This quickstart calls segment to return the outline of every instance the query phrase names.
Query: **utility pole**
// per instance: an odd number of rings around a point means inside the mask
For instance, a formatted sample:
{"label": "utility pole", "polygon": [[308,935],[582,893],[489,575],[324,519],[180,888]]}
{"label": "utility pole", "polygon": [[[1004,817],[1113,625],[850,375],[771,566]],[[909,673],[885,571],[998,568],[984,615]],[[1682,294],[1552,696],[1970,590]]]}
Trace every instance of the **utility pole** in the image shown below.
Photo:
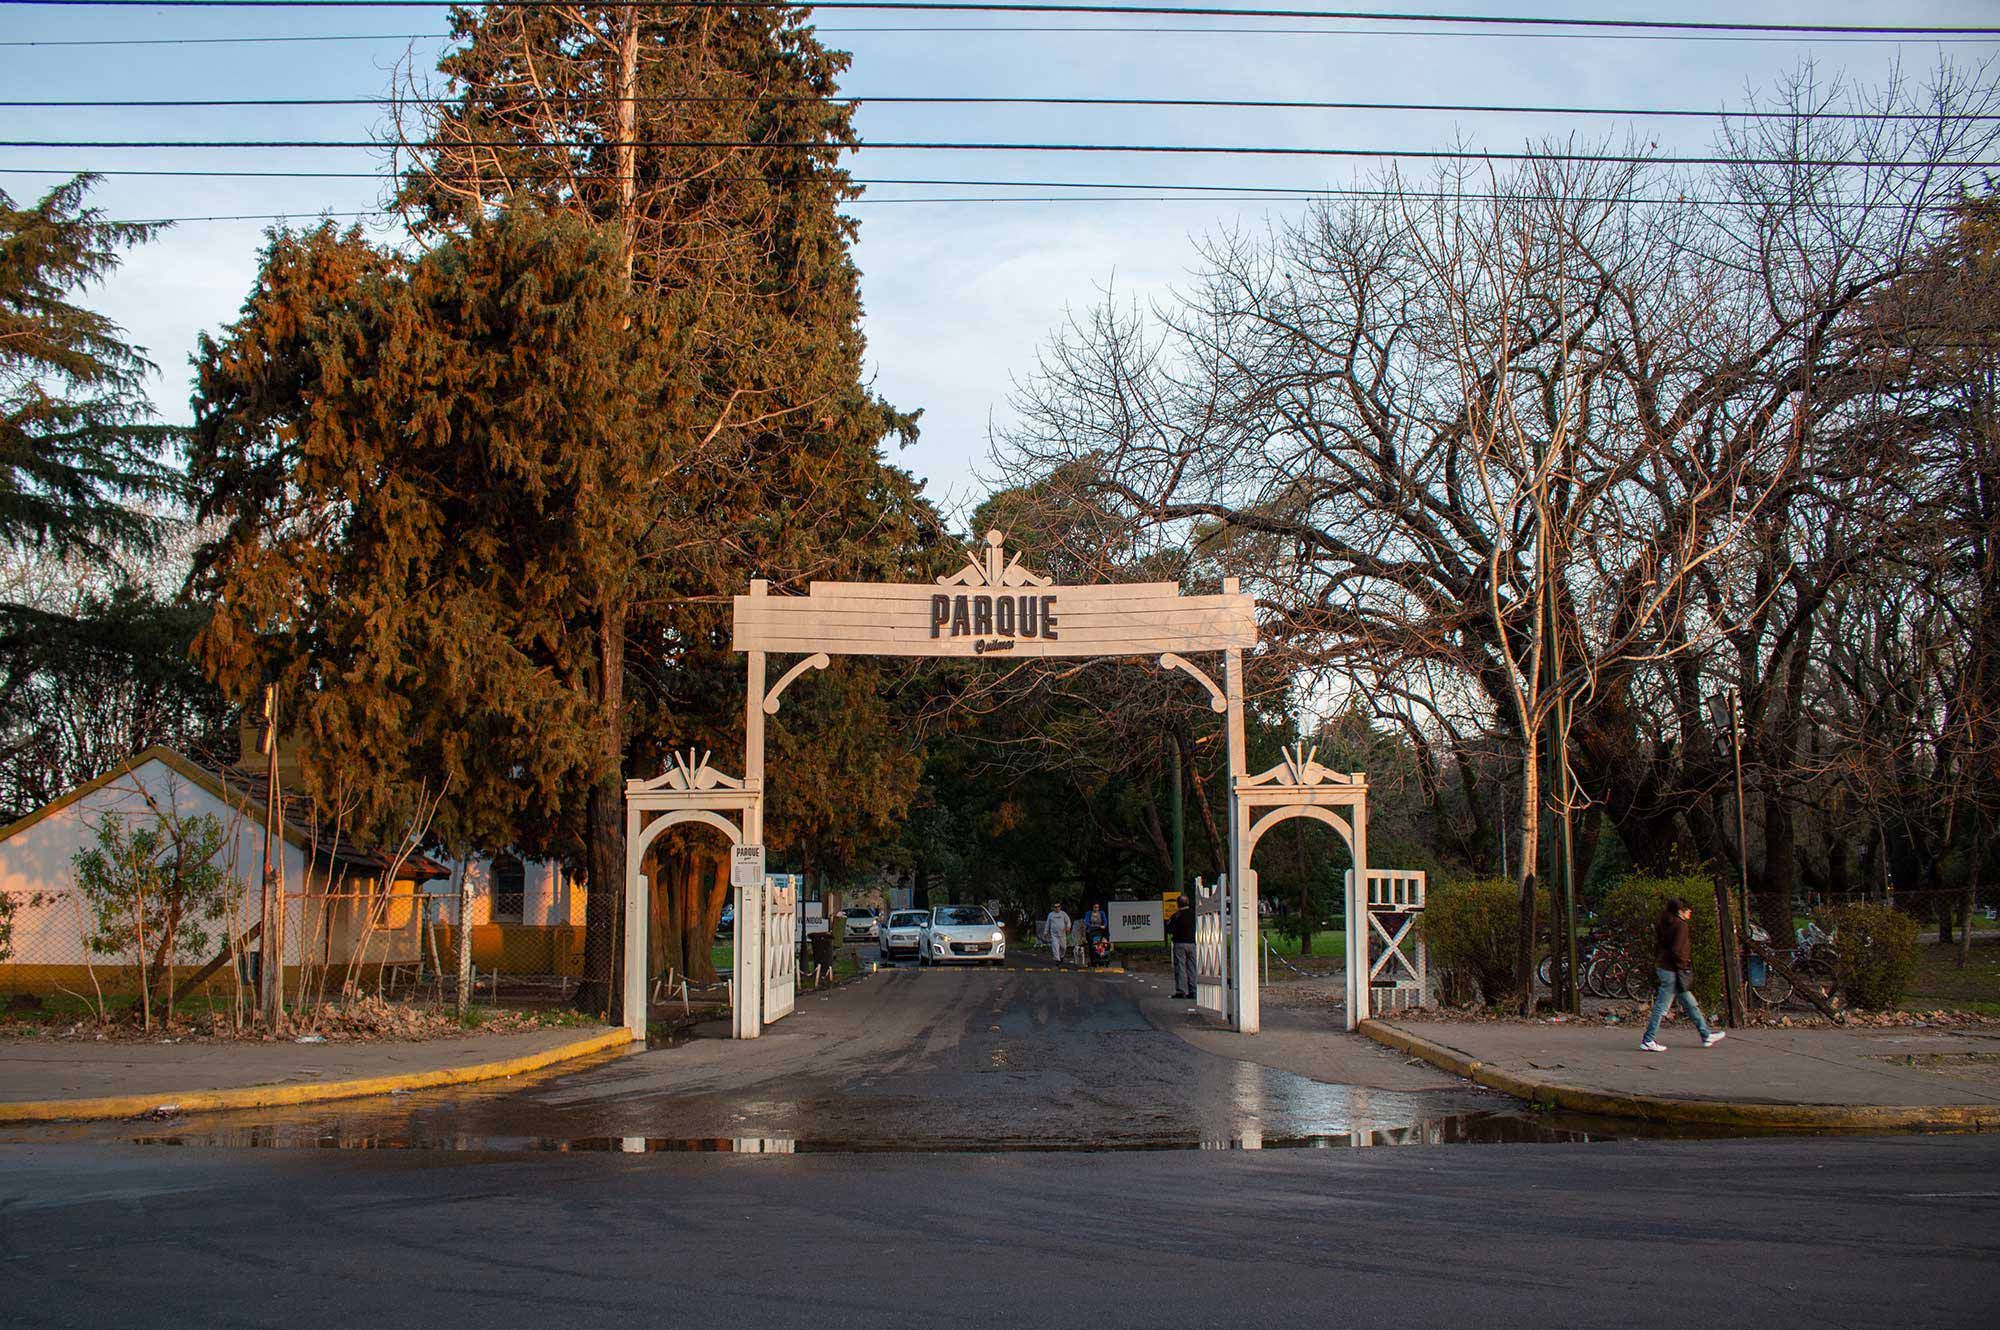
{"label": "utility pole", "polygon": [[[1739,906],[1746,935],[1748,926],[1747,898],[1749,890],[1742,775],[1742,734],[1740,710],[1740,690],[1716,695],[1709,699],[1710,718],[1716,730],[1724,729],[1723,708],[1728,707],[1727,728],[1732,746],[1736,778],[1736,805],[1739,849],[1740,897]],[[1726,1024],[1733,1028],[1742,1025],[1747,1014],[1742,974],[1741,954],[1736,917],[1729,908],[1727,889],[1718,881],[1716,888],[1719,938],[1727,1004]]]}
{"label": "utility pole", "polygon": [[282,947],[281,931],[284,912],[281,884],[274,856],[274,840],[279,834],[281,807],[278,784],[278,713],[276,684],[267,684],[264,696],[264,722],[261,747],[266,759],[267,784],[263,844],[263,864],[259,961],[259,1003],[268,1029],[278,1030],[283,1018]]}
{"label": "utility pole", "polygon": [[1169,733],[1167,740],[1169,746],[1172,789],[1170,802],[1173,890],[1176,895],[1185,889],[1183,774],[1180,746],[1176,737]]}

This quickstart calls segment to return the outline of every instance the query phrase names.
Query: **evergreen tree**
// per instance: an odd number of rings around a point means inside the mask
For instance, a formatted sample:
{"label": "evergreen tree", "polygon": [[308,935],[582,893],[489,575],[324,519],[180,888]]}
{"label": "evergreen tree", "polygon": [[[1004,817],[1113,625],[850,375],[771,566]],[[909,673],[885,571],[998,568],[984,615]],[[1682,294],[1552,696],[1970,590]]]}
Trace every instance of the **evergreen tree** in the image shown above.
{"label": "evergreen tree", "polygon": [[178,432],[157,422],[143,383],[153,366],[108,318],[74,303],[75,294],[116,269],[122,249],[155,235],[156,226],[108,221],[84,199],[95,179],[84,174],[52,190],[31,206],[21,207],[0,190],[0,540],[65,553],[80,551],[102,556],[112,544],[142,541],[152,534],[152,522],[126,501],[168,492],[170,475],[164,459]]}

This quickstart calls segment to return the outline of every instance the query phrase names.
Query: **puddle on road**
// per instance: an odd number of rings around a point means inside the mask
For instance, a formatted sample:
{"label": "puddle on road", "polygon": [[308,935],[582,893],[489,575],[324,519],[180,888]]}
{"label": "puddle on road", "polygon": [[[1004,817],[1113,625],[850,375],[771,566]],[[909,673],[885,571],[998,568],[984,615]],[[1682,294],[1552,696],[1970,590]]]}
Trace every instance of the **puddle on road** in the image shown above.
{"label": "puddle on road", "polygon": [[1224,1138],[1142,1135],[1071,1141],[1036,1138],[925,1139],[905,1140],[859,1138],[590,1136],[574,1138],[464,1134],[387,1133],[266,1124],[151,1133],[124,1138],[132,1144],[218,1148],[566,1153],[880,1154],[903,1153],[1082,1153],[1139,1151],[1229,1151],[1360,1148],[1468,1144],[1579,1143],[1661,1135],[1638,1124],[1565,1122],[1517,1112],[1479,1112],[1435,1117],[1403,1126],[1303,1135],[1268,1135],[1255,1132]]}

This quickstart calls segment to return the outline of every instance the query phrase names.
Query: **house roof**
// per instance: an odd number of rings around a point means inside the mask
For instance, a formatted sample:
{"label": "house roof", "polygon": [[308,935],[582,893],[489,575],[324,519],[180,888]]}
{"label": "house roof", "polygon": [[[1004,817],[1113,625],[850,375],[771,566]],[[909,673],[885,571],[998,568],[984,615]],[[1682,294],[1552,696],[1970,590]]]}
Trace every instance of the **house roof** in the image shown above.
{"label": "house roof", "polygon": [[[0,842],[8,839],[143,766],[156,761],[242,813],[259,826],[264,826],[269,790],[266,776],[233,766],[202,764],[165,745],[154,745],[95,778],[80,785],[1,830]],[[326,828],[313,835],[310,801],[297,794],[281,794],[280,833],[286,842],[319,860],[329,859],[349,870],[381,872],[388,867],[392,858],[363,848],[343,829],[337,836]],[[450,876],[450,869],[427,855],[412,853],[403,863],[401,876],[420,881]]]}

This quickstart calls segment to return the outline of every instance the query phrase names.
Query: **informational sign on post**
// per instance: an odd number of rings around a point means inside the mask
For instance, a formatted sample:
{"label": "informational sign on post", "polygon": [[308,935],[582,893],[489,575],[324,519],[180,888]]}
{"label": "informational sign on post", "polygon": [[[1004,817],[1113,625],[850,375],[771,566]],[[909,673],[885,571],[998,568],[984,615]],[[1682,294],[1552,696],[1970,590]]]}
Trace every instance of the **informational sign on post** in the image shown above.
{"label": "informational sign on post", "polygon": [[1164,940],[1164,906],[1161,900],[1143,900],[1139,901],[1111,901],[1108,906],[1111,939],[1114,944],[1128,942],[1158,942]]}
{"label": "informational sign on post", "polygon": [[762,885],[764,877],[765,853],[762,844],[754,845],[747,844],[734,846],[732,850],[730,882],[732,888],[754,888]]}

